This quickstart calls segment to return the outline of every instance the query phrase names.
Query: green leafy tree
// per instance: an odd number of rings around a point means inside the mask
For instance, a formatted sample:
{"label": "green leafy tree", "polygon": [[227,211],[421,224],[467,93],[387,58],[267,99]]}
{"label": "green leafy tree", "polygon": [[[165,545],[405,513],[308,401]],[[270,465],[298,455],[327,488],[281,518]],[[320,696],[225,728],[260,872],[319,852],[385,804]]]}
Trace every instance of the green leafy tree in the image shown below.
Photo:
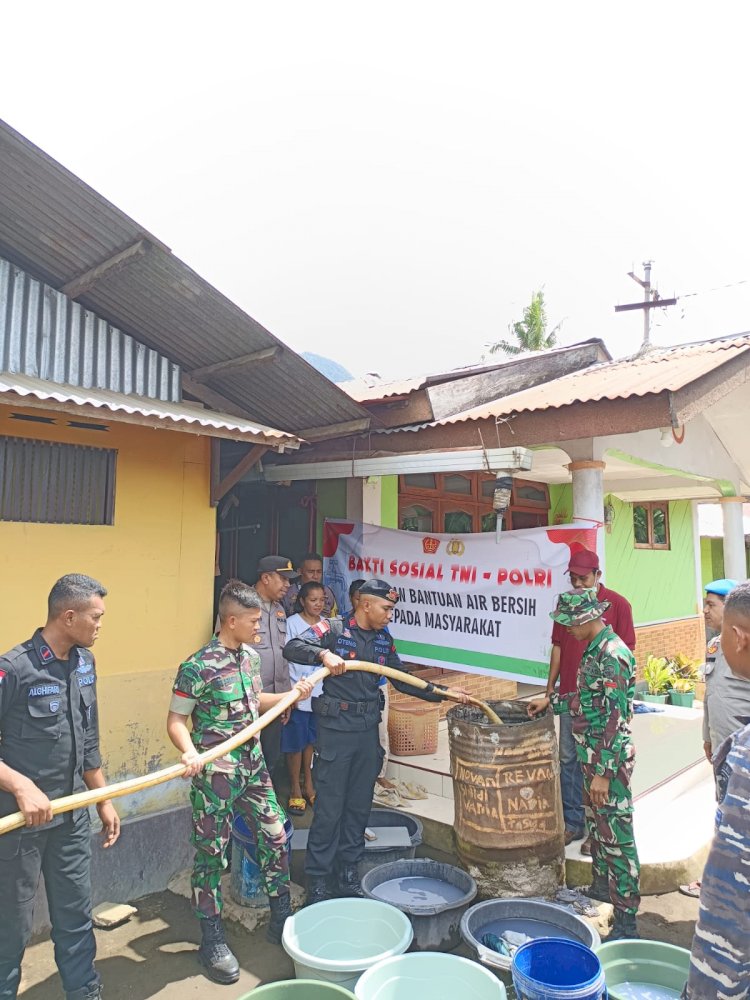
{"label": "green leafy tree", "polygon": [[557,335],[562,325],[562,320],[548,334],[547,329],[547,318],[544,300],[544,291],[540,289],[532,295],[531,303],[525,307],[522,320],[509,325],[509,332],[514,339],[501,340],[489,347],[490,354],[501,352],[513,356],[526,352],[544,351],[557,345]]}

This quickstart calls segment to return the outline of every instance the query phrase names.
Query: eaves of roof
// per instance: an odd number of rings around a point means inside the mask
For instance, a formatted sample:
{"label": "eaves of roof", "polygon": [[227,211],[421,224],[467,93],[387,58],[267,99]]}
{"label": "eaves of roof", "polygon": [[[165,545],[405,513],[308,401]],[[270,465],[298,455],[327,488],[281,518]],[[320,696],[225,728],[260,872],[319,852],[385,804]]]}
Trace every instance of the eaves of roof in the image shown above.
{"label": "eaves of roof", "polygon": [[229,415],[208,410],[193,404],[168,402],[101,389],[88,389],[60,384],[22,374],[0,374],[0,403],[25,407],[54,409],[88,418],[109,419],[118,422],[131,423],[211,437],[223,438],[257,444],[280,452],[297,449],[301,442],[296,436]]}
{"label": "eaves of roof", "polygon": [[594,365],[581,371],[562,376],[550,382],[509,395],[485,405],[469,409],[436,422],[442,425],[507,416],[512,413],[547,410],[580,403],[641,397],[666,391],[675,392],[713,371],[719,366],[750,351],[750,334],[743,335],[655,350],[633,358]]}
{"label": "eaves of roof", "polygon": [[183,368],[185,392],[215,408],[276,425],[301,436],[321,438],[368,428],[370,416],[362,407],[171,253],[168,247],[4,122],[0,121],[0,254],[156,351],[163,353]]}

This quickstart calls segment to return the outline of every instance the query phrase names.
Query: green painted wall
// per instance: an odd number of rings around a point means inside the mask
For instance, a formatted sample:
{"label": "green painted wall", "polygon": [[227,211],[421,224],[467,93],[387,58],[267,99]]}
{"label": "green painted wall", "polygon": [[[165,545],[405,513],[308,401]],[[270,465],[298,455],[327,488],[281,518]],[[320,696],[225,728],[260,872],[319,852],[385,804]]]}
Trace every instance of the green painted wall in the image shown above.
{"label": "green painted wall", "polygon": [[346,480],[329,479],[327,480],[318,480],[316,484],[317,506],[317,513],[316,534],[318,551],[322,551],[322,534],[323,522],[325,518],[346,518]]}
{"label": "green painted wall", "polygon": [[572,484],[563,484],[557,485],[553,484],[548,486],[550,499],[550,506],[548,522],[551,525],[569,523],[572,519],[573,502],[572,495]]}
{"label": "green painted wall", "polygon": [[701,537],[701,579],[702,585],[724,577],[723,540],[719,538]]}
{"label": "green painted wall", "polygon": [[381,476],[381,526],[389,528],[398,528],[398,475]]}
{"label": "green painted wall", "polygon": [[670,550],[635,549],[633,539],[632,506],[612,496],[611,500],[615,513],[611,534],[605,534],[606,584],[626,597],[632,603],[635,625],[658,620],[692,616],[698,613],[696,598],[692,509],[689,501],[669,502]]}

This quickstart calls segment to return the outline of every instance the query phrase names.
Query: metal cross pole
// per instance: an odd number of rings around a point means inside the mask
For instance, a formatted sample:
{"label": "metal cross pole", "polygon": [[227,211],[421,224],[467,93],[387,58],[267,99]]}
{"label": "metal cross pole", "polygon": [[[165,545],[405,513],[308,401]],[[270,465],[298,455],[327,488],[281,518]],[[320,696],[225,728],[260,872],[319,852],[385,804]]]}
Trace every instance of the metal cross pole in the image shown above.
{"label": "metal cross pole", "polygon": [[658,292],[651,286],[651,273],[652,261],[647,261],[643,263],[644,269],[644,279],[639,278],[633,271],[628,273],[631,278],[644,288],[644,302],[639,302],[614,306],[616,312],[621,312],[641,309],[644,313],[644,328],[643,341],[639,353],[644,353],[650,349],[650,333],[651,309],[676,305],[677,298],[663,299],[659,298]]}

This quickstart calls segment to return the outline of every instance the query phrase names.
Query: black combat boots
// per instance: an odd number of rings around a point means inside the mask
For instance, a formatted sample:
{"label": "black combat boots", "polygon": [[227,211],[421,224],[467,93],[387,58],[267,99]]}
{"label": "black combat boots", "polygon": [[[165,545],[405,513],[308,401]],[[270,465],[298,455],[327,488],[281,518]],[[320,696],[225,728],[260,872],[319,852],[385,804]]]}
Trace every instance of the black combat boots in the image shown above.
{"label": "black combat boots", "polygon": [[597,873],[594,873],[591,885],[582,889],[583,894],[592,899],[602,902],[611,902],[609,887],[607,878]]}
{"label": "black combat boots", "polygon": [[281,943],[284,924],[286,920],[291,914],[291,898],[288,891],[283,894],[276,896],[269,896],[270,915],[270,919],[266,934],[266,938],[270,943],[277,944]]}
{"label": "black combat boots", "polygon": [[338,886],[339,892],[342,897],[346,897],[363,898],[364,896],[359,876],[357,865],[343,865],[340,870],[338,880]]}
{"label": "black combat boots", "polygon": [[198,959],[205,968],[209,978],[220,984],[234,984],[239,978],[240,971],[238,962],[225,940],[224,930],[220,915],[200,920],[202,942],[198,952]]}
{"label": "black combat boots", "polygon": [[615,908],[614,915],[614,921],[612,930],[606,940],[610,941],[628,939],[639,939],[636,922],[636,915]]}
{"label": "black combat boots", "polygon": [[311,876],[308,880],[308,885],[306,901],[306,905],[310,905],[327,900],[332,898],[329,890],[326,876]]}

